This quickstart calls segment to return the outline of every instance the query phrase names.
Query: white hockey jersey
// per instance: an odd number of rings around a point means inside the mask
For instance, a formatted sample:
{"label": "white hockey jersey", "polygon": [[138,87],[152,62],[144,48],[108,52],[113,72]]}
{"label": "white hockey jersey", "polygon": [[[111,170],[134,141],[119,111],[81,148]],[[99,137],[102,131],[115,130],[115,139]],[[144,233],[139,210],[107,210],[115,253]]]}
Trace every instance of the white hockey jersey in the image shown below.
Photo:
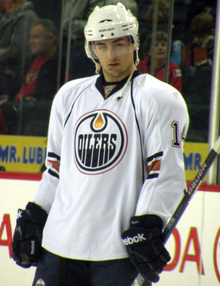
{"label": "white hockey jersey", "polygon": [[179,92],[171,86],[149,75],[135,71],[132,79],[123,92],[123,96],[119,101],[117,98],[126,80],[117,85],[105,100],[104,97],[101,76],[94,76],[68,82],[59,90],[53,102],[50,120],[48,138],[48,153],[46,161],[47,168],[36,192],[34,202],[46,210],[49,214],[44,230],[42,246],[47,250],[60,256],[75,259],[96,261],[125,258],[127,253],[121,239],[121,233],[129,227],[130,217],[134,215],[155,214],[161,217],[165,225],[181,199],[185,185],[183,154],[183,144],[185,133],[188,127],[188,114],[185,102]]}

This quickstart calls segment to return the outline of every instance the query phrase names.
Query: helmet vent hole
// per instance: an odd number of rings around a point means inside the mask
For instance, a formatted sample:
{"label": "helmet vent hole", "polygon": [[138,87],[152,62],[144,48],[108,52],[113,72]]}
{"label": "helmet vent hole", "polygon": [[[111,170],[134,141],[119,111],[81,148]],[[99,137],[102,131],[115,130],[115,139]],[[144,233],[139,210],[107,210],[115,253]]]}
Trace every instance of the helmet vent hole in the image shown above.
{"label": "helmet vent hole", "polygon": [[110,22],[114,20],[111,19],[105,19],[101,21],[98,23]]}
{"label": "helmet vent hole", "polygon": [[111,36],[114,36],[114,33],[111,33]]}

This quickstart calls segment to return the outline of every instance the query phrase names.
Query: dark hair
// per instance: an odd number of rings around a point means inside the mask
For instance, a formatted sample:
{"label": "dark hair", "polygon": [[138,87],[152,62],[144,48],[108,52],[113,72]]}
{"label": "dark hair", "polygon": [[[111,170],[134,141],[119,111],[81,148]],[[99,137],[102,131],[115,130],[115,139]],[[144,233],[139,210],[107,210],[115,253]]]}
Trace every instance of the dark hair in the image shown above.
{"label": "dark hair", "polygon": [[[158,23],[160,24],[164,23],[168,23],[169,15],[169,2],[166,0],[159,0],[158,3]],[[145,21],[148,23],[152,23],[154,19],[154,10],[155,4],[154,2],[150,5],[149,6],[147,12],[145,16]]]}
{"label": "dark hair", "polygon": [[[152,38],[152,34],[150,34],[146,39],[144,45],[144,50],[145,56],[148,56],[148,54],[151,50]],[[162,31],[158,31],[156,34],[156,41],[163,41],[167,42],[167,38],[168,36],[166,32]]]}
{"label": "dark hair", "polygon": [[214,33],[215,23],[213,16],[207,13],[203,13],[196,15],[193,19],[190,25],[190,30],[193,36],[200,35],[212,34]]}
{"label": "dark hair", "polygon": [[54,43],[58,48],[59,44],[59,34],[57,29],[53,21],[49,19],[41,19],[37,21],[33,24],[32,28],[33,27],[38,25],[42,25],[45,29],[45,33],[47,37],[54,37],[55,39]]}

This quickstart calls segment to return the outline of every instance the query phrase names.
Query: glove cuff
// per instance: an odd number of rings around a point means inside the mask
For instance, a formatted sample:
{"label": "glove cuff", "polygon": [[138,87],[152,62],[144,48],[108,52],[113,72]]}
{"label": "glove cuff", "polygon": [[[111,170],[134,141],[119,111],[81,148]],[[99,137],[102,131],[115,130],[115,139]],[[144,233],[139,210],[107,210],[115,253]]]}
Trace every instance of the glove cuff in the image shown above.
{"label": "glove cuff", "polygon": [[18,216],[17,221],[23,220],[21,221],[23,221],[36,223],[44,226],[46,222],[48,214],[47,216],[47,214],[42,208],[34,203],[30,202],[27,205],[25,210],[18,209]]}
{"label": "glove cuff", "polygon": [[131,217],[130,222],[130,227],[133,228],[140,227],[144,227],[145,229],[149,229],[158,228],[161,232],[163,228],[163,222],[161,218],[159,216],[155,215],[143,215],[141,216],[135,216]]}
{"label": "glove cuff", "polygon": [[29,216],[31,217],[32,221],[42,225],[45,225],[47,218],[48,215],[47,214],[41,207],[34,203],[30,202],[29,202],[26,207],[26,211]]}

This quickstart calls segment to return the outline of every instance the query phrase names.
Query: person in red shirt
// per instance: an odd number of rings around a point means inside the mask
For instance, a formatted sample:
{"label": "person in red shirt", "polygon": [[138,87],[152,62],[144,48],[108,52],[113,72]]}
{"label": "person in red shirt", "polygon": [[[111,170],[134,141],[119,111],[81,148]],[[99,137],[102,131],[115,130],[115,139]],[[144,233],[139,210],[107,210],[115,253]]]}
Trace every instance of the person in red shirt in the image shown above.
{"label": "person in red shirt", "polygon": [[32,53],[32,57],[29,62],[26,63],[26,74],[23,80],[23,84],[17,92],[16,101],[18,101],[21,97],[27,101],[37,102],[38,101],[52,100],[56,92],[57,87],[58,65],[58,33],[56,28],[54,24],[51,20],[47,19],[40,19],[32,28],[30,34],[30,38],[29,43]]}
{"label": "person in red shirt", "polygon": [[198,68],[202,66],[212,66],[213,58],[214,44],[215,24],[215,20],[213,16],[207,13],[203,13],[196,15],[193,19],[190,25],[190,31],[192,35],[193,39],[193,40],[189,46],[191,55],[190,62],[190,64],[196,68]]}
{"label": "person in red shirt", "polygon": [[[154,52],[154,67],[153,76],[163,81],[165,81],[165,65],[166,61],[167,45],[167,40],[168,36],[166,32],[161,31],[157,31]],[[146,39],[144,46],[144,59],[140,61],[140,62],[137,67],[137,68],[141,70],[142,73],[150,73],[151,67],[150,69],[151,63],[151,47],[152,37],[150,34]],[[182,75],[180,67],[178,66],[174,63],[170,62],[169,67],[169,72],[168,83],[174,87],[179,91],[182,92]]]}
{"label": "person in red shirt", "polygon": [[[58,31],[52,20],[48,19],[41,19],[33,25],[30,32],[30,37],[29,44],[31,49],[32,55],[24,64],[24,69],[25,77],[20,76],[14,84],[14,91],[12,96],[7,101],[5,100],[0,101],[0,107],[6,123],[8,131],[8,134],[15,134],[18,123],[18,119],[19,113],[22,107],[22,122],[27,122],[26,116],[33,115],[33,112],[37,113],[40,108],[48,106],[48,110],[52,102],[53,98],[57,91],[58,85],[62,85],[64,82],[65,68],[65,60],[62,58],[59,84],[58,81],[59,55],[58,51],[59,39]],[[0,113],[0,118],[2,117]]]}

